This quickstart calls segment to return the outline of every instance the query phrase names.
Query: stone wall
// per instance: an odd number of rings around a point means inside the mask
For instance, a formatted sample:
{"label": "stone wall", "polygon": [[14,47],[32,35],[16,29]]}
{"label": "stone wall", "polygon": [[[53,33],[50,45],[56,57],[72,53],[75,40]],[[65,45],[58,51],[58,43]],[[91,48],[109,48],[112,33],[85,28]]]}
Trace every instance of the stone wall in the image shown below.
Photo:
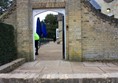
{"label": "stone wall", "polygon": [[68,53],[69,57],[68,55],[69,60],[72,60],[81,61],[82,52],[81,49],[81,0],[68,0],[66,3],[67,8],[66,13],[68,21],[68,26],[67,24],[68,28],[68,42],[67,40],[68,44]]}
{"label": "stone wall", "polygon": [[64,8],[65,6],[65,4],[66,0],[32,0],[32,7],[35,9],[39,9],[52,8]]}
{"label": "stone wall", "polygon": [[58,14],[58,19],[57,17],[58,21],[58,25],[59,33],[59,38],[57,39],[57,43],[62,43],[62,39],[63,29],[63,15],[62,14]]}
{"label": "stone wall", "polygon": [[16,14],[16,9],[12,11],[11,10],[11,14],[8,14],[4,19],[4,23],[13,25],[16,30],[16,17],[17,19]]}
{"label": "stone wall", "polygon": [[58,43],[62,43],[62,25],[63,27],[62,21],[58,21],[58,25],[59,33],[59,38],[57,40]]}
{"label": "stone wall", "polygon": [[117,25],[118,21],[118,20],[115,19],[107,16],[103,14],[100,13],[99,10],[97,11],[88,3],[84,2],[84,0],[83,0],[82,7],[82,46],[83,56],[83,60],[113,60],[118,59],[118,23]]}
{"label": "stone wall", "polygon": [[26,61],[29,61],[33,60],[33,35],[32,20],[32,6],[30,0],[17,0],[17,45],[18,53],[18,57],[22,57],[26,58]]}

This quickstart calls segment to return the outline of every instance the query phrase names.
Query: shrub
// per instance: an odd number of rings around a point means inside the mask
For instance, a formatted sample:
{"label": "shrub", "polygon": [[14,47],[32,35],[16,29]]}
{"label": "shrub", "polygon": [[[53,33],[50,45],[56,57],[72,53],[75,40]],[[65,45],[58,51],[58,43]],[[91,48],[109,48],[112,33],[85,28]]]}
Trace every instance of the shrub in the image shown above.
{"label": "shrub", "polygon": [[14,31],[14,27],[11,25],[6,24],[2,23],[0,23],[0,65],[2,65],[6,63],[11,62],[11,61],[16,59],[17,57],[17,52],[15,44],[15,38]]}

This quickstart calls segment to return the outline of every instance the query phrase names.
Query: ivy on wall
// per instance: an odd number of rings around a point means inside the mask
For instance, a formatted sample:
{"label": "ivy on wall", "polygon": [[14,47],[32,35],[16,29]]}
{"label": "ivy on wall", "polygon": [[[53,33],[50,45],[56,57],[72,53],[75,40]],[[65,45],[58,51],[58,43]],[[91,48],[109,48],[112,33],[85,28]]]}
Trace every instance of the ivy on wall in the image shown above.
{"label": "ivy on wall", "polygon": [[14,31],[14,27],[11,25],[6,24],[2,23],[0,23],[0,65],[2,65],[6,63],[10,62],[16,59],[17,57],[17,52],[15,44],[15,38]]}

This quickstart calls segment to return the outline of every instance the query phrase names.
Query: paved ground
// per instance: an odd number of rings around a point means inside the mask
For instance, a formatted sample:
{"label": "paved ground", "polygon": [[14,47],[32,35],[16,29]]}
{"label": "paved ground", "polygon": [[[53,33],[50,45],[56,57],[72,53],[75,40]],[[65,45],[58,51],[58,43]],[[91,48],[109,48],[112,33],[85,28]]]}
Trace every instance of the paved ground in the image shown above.
{"label": "paved ground", "polygon": [[118,73],[118,64],[116,63],[102,63],[98,62],[100,63],[96,62],[72,62],[60,60],[49,61],[45,60],[47,61],[37,61],[26,63],[17,69],[12,72],[13,73],[32,73],[47,74],[70,74],[85,73],[100,73],[98,74],[105,73]]}
{"label": "paved ground", "polygon": [[62,45],[57,44],[52,42],[51,42],[47,44],[42,46],[41,47],[39,51],[39,55],[37,56],[37,60],[35,61],[26,63],[12,72],[10,73],[31,73],[48,74],[84,74],[91,73],[91,74],[95,73],[99,74],[110,73],[118,73],[118,63],[110,63],[94,62],[71,62],[62,60],[62,49],[61,51]]}
{"label": "paved ground", "polygon": [[62,58],[62,45],[60,44],[55,43],[57,42],[53,43],[55,42],[51,42],[47,43],[41,46],[39,50],[39,55],[37,57],[38,62],[40,60],[61,60]]}

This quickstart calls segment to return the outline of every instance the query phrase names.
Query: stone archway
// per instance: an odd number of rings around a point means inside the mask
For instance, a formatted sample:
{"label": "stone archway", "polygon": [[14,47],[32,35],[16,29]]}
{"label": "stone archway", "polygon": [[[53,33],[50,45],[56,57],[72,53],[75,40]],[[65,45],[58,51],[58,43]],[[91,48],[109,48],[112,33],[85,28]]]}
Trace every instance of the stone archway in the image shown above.
{"label": "stone archway", "polygon": [[18,56],[26,58],[26,61],[30,61],[34,59],[33,56],[34,56],[33,47],[33,38],[32,17],[32,10],[35,9],[52,9],[65,8],[65,18],[66,22],[65,29],[67,28],[65,36],[66,36],[66,41],[65,39],[66,45],[65,43],[66,52],[65,50],[66,59],[71,60],[81,61],[82,57],[81,46],[81,0],[63,0],[45,0],[47,1],[37,0],[34,1],[30,0],[24,0],[26,1],[21,0],[17,0],[17,15],[16,13],[17,19],[17,40]]}

